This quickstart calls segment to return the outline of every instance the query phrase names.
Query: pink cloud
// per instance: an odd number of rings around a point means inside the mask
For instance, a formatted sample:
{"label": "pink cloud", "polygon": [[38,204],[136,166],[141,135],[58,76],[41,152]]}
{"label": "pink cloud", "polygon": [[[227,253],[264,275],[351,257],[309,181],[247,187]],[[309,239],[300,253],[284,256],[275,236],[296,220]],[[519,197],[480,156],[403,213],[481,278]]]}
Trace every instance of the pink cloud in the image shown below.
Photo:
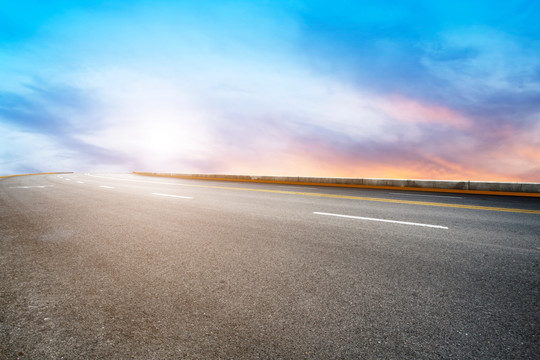
{"label": "pink cloud", "polygon": [[[385,149],[376,143],[366,144],[352,142],[336,145],[336,138],[319,138],[305,137],[277,130],[273,135],[279,140],[281,145],[273,147],[272,151],[254,148],[249,151],[238,150],[222,152],[219,161],[219,171],[240,174],[271,174],[276,175],[380,178],[423,179],[489,181],[538,181],[538,169],[534,169],[535,164],[540,164],[540,146],[531,141],[530,136],[526,134],[510,136],[509,141],[501,146],[483,146],[483,142],[475,143],[475,147],[469,144],[451,143],[441,148],[440,152],[420,149],[413,144],[393,144]],[[424,141],[437,143],[438,139]],[[529,169],[528,173],[521,169]],[[453,144],[454,148],[449,151]]]}
{"label": "pink cloud", "polygon": [[386,114],[393,119],[402,123],[417,124],[437,124],[449,126],[462,130],[470,128],[472,123],[471,119],[456,111],[446,107],[438,105],[423,103],[413,99],[400,95],[394,95],[387,98],[382,98],[377,101],[376,106],[382,110]]}

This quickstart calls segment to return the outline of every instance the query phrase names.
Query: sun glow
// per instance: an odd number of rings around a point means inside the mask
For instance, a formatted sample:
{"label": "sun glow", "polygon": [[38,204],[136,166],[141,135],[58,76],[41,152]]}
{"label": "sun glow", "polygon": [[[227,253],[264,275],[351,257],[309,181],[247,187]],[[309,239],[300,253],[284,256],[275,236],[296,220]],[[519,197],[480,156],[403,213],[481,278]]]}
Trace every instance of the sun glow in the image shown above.
{"label": "sun glow", "polygon": [[141,140],[137,145],[140,154],[140,158],[150,165],[156,165],[166,167],[171,167],[181,159],[188,158],[198,158],[204,150],[206,142],[207,134],[205,130],[204,123],[197,115],[188,111],[177,112],[168,118],[164,117],[158,120],[146,121],[142,121],[137,124],[137,131]]}
{"label": "sun glow", "polygon": [[175,126],[175,129],[161,125],[162,126],[152,126],[147,128],[144,133],[141,143],[142,147],[151,155],[154,155],[162,157],[168,157],[179,151],[184,143],[185,138],[183,131]]}

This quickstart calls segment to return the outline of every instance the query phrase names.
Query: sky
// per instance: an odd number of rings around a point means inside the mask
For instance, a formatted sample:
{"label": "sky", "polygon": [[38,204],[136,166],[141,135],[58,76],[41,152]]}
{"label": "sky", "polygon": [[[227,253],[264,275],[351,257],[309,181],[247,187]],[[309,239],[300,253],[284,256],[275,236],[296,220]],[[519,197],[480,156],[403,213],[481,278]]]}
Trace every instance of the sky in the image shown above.
{"label": "sky", "polygon": [[209,0],[186,1],[24,0],[0,0],[0,175],[56,171],[130,172],[134,171],[233,174],[540,182],[540,1],[430,1],[251,0],[247,1]]}

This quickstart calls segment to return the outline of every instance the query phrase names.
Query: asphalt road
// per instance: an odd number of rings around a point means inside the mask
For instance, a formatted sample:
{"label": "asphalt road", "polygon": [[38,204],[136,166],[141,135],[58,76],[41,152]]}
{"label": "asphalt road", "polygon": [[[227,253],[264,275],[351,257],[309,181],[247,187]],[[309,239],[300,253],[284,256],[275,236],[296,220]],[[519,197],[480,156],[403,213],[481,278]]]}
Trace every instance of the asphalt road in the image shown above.
{"label": "asphalt road", "polygon": [[540,351],[540,199],[244,183],[186,180],[110,174],[67,174],[0,179],[0,357],[7,359],[177,359],[181,358],[392,359],[536,359]]}

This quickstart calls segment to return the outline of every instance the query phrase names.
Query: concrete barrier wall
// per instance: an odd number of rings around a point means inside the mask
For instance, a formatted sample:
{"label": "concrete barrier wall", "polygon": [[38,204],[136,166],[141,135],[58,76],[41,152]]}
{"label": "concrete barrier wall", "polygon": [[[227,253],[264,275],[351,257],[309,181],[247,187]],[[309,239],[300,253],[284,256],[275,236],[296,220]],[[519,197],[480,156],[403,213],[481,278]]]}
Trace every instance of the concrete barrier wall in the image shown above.
{"label": "concrete barrier wall", "polygon": [[464,181],[430,180],[398,179],[341,178],[327,177],[301,177],[279,176],[236,175],[222,174],[186,174],[162,173],[134,172],[134,174],[149,176],[172,177],[178,178],[232,181],[275,183],[345,187],[372,188],[417,191],[428,191],[485,194],[505,195],[528,196],[540,197],[540,183],[496,182]]}

